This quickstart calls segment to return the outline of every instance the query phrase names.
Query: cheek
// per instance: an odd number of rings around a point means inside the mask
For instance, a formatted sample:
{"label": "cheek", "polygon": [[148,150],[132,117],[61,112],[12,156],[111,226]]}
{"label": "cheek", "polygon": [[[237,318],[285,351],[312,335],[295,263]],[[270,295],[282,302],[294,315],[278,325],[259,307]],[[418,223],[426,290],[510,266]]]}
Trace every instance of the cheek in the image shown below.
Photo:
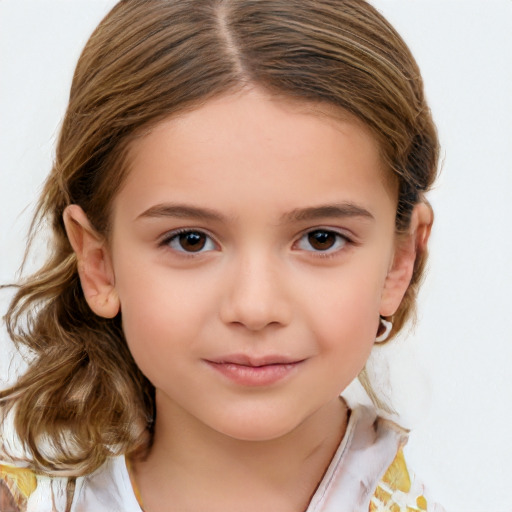
{"label": "cheek", "polygon": [[[322,276],[312,275],[304,286],[308,291],[306,296],[307,302],[303,309],[311,312],[311,321],[318,317],[320,326],[332,326],[330,330],[337,329],[344,331],[348,330],[358,332],[363,336],[372,330],[378,321],[380,304],[386,277],[386,270],[383,265],[379,270],[378,266],[364,265],[356,266],[352,265],[337,272],[326,274]],[[369,331],[364,327],[371,327]]]}
{"label": "cheek", "polygon": [[364,367],[374,346],[377,328],[378,314],[375,308],[361,308],[357,301],[341,301],[335,306],[330,308],[316,324],[316,339],[321,356],[320,360],[322,367],[322,377],[317,384],[329,394],[340,394],[359,374]]}
{"label": "cheek", "polygon": [[148,268],[140,272],[132,266],[129,272],[120,272],[116,279],[118,292],[120,299],[123,330],[130,350],[137,364],[150,380],[159,373],[167,371],[177,355],[185,350],[193,354],[198,334],[208,320],[209,312],[205,303],[206,297],[202,290],[188,282],[180,283],[179,278],[171,276],[169,272],[161,271],[152,274]]}
{"label": "cheek", "polygon": [[360,361],[364,362],[368,356],[374,343],[378,326],[378,307],[376,302],[372,308],[367,301],[359,301],[357,296],[350,299],[341,299],[335,304],[325,309],[323,314],[318,316],[315,322],[317,338],[322,347],[335,358],[344,360],[344,365],[353,361],[356,365]]}
{"label": "cheek", "polygon": [[370,272],[367,267],[364,272],[351,267],[351,272],[341,272],[312,289],[308,296],[308,304],[301,308],[309,313],[305,320],[312,326],[312,330],[321,351],[326,358],[332,358],[332,367],[344,368],[355,377],[366,361],[375,341],[378,325],[380,300],[385,279],[384,272]]}

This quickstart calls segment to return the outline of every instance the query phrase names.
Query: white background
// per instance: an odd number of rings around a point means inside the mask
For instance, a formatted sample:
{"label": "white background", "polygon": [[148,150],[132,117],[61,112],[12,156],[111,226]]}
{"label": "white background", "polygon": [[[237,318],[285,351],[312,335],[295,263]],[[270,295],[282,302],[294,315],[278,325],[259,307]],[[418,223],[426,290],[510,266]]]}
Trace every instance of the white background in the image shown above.
{"label": "white background", "polygon": [[[436,212],[429,273],[420,298],[420,317],[416,330],[377,353],[377,374],[389,364],[393,402],[413,431],[407,449],[407,459],[433,496],[451,512],[491,512],[512,511],[512,435],[512,205],[512,0],[379,0],[373,2],[397,28],[413,50],[422,70],[428,95],[443,145],[442,175],[430,198]],[[93,28],[115,0],[1,0],[0,13],[0,283],[12,281],[23,255],[26,230],[35,198],[50,167],[56,135],[64,110],[75,61]],[[8,362],[8,342],[4,333],[1,339],[0,374],[4,380],[12,380],[15,374]]]}

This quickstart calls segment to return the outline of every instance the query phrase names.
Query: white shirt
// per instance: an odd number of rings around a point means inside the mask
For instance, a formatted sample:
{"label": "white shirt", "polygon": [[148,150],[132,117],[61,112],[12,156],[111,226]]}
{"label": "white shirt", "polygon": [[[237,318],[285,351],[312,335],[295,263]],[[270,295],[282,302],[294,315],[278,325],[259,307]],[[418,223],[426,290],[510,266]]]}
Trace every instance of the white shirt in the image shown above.
{"label": "white shirt", "polygon": [[[426,510],[422,486],[416,482],[411,482],[401,454],[401,447],[407,442],[407,432],[391,421],[378,417],[373,409],[359,406],[351,410],[346,432],[316,491],[311,500],[306,512],[376,512],[396,510],[405,512]],[[110,458],[94,473],[77,479],[74,493],[69,512],[141,512],[130,479],[124,455]],[[37,476],[37,485],[26,501],[27,512],[66,512],[67,479]],[[7,473],[0,471],[0,482],[14,483]],[[429,512],[443,510],[434,506],[428,508]],[[390,476],[391,468],[395,472]],[[405,486],[398,482],[406,482]]]}

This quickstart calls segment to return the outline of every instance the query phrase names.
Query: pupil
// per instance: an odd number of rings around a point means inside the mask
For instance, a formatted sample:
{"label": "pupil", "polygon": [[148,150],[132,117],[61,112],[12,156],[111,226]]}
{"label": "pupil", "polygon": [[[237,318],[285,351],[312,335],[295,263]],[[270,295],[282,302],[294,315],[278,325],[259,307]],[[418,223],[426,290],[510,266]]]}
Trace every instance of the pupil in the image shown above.
{"label": "pupil", "polygon": [[334,233],[326,231],[316,231],[308,235],[310,244],[314,248],[318,250],[326,250],[332,247],[335,243],[336,239]]}
{"label": "pupil", "polygon": [[204,248],[206,241],[206,236],[203,234],[195,232],[191,232],[180,235],[180,244],[184,250],[191,252],[197,252]]}

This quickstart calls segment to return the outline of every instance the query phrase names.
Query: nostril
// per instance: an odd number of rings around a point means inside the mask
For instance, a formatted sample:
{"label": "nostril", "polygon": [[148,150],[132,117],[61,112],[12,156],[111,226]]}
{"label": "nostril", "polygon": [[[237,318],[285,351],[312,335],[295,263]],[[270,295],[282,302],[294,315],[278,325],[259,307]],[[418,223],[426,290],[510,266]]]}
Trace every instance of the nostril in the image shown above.
{"label": "nostril", "polygon": [[245,301],[241,301],[229,300],[221,308],[221,318],[224,323],[242,327],[251,331],[259,331],[272,326],[277,326],[286,325],[289,321],[288,306],[282,301],[279,305],[275,299],[272,303]]}

